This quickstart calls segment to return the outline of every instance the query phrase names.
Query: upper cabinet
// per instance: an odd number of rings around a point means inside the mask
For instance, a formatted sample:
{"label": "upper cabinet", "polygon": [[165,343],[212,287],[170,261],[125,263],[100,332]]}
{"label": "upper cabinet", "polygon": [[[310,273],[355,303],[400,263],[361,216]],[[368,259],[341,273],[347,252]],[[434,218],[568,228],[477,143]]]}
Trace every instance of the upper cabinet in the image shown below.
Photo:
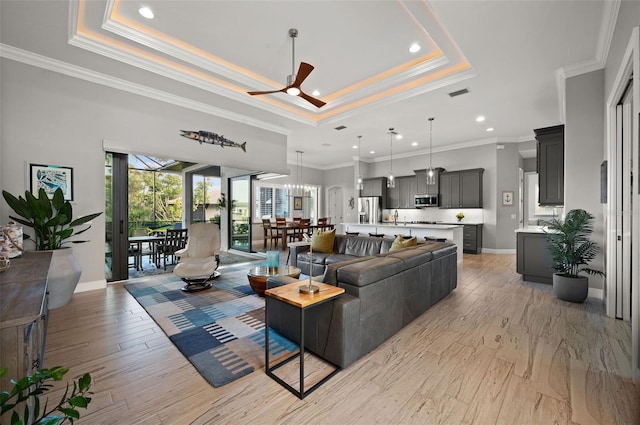
{"label": "upper cabinet", "polygon": [[471,169],[466,170],[439,173],[439,186],[440,208],[483,208],[483,175],[484,169]]}
{"label": "upper cabinet", "polygon": [[396,180],[395,188],[387,188],[387,195],[386,208],[392,209],[393,208],[400,208],[404,209],[409,208],[414,208],[414,196],[416,193],[416,176],[405,176],[403,177],[397,177]]}
{"label": "upper cabinet", "polygon": [[432,185],[427,185],[426,180],[426,169],[420,170],[414,170],[416,177],[416,195],[437,195],[439,190],[439,177],[441,173],[445,171],[444,168],[435,168],[437,172],[436,174],[435,183]]}
{"label": "upper cabinet", "polygon": [[376,178],[369,178],[363,179],[363,189],[361,190],[359,195],[360,197],[377,196],[381,197],[381,207],[386,209],[387,189],[387,177],[378,177]]}
{"label": "upper cabinet", "polygon": [[539,196],[538,203],[542,206],[560,206],[564,204],[564,125],[534,129],[537,145],[537,170],[539,178]]}

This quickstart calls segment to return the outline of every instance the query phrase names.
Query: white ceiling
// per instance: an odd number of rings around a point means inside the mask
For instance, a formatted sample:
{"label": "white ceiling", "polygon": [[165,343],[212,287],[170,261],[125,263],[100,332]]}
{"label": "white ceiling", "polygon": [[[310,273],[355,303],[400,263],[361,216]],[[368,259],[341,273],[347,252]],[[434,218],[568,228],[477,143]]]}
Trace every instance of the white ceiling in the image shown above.
{"label": "white ceiling", "polygon": [[[563,122],[556,74],[563,69],[566,74],[600,68],[606,58],[606,48],[617,10],[613,1],[389,1],[248,1],[131,0],[1,1],[2,56],[14,58],[31,52],[119,80],[159,90],[201,108],[202,104],[236,119],[288,135],[288,157],[294,164],[297,150],[304,150],[303,165],[325,168],[352,163],[358,135],[362,135],[362,158],[373,161],[389,157],[389,127],[394,127],[404,138],[393,142],[394,158],[424,153],[429,143],[428,117],[434,117],[434,151],[489,142],[503,143],[532,140],[533,129]],[[316,89],[327,103],[322,109],[283,93],[255,97],[245,94],[250,90],[277,90],[284,86],[292,68],[292,45],[288,33],[291,27],[299,30],[295,45],[295,70],[301,60],[316,66],[301,88],[309,94]],[[157,16],[152,20],[143,19],[137,11],[142,4],[150,6]],[[466,87],[470,93],[452,99],[447,93]],[[416,41],[423,49],[414,55],[407,50]],[[474,121],[479,114],[487,117],[484,123]],[[333,129],[341,124],[348,127],[340,132]]]}

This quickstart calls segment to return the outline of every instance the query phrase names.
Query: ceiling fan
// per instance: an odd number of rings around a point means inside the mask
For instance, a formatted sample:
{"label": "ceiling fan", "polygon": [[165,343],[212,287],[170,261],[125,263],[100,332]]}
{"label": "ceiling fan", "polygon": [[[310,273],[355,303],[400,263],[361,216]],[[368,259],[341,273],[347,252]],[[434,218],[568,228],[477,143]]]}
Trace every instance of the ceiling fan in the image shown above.
{"label": "ceiling fan", "polygon": [[326,102],[308,95],[302,91],[300,87],[303,82],[309,75],[314,68],[315,67],[305,62],[301,62],[297,74],[294,73],[295,61],[295,39],[298,34],[298,29],[289,29],[289,35],[292,40],[292,74],[287,76],[287,86],[279,90],[265,91],[251,91],[247,94],[254,95],[260,95],[283,92],[293,96],[298,96],[306,100],[319,108],[325,105]]}

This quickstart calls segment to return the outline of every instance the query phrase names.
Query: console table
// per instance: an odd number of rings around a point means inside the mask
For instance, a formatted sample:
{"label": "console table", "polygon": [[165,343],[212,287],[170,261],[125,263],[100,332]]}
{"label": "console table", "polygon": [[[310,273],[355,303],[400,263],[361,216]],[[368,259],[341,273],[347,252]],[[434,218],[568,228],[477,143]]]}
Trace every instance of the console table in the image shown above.
{"label": "console table", "polygon": [[[11,259],[11,264],[10,268],[0,273],[0,347],[0,367],[9,369],[6,375],[0,378],[0,391],[9,391],[13,386],[9,380],[22,378],[26,375],[31,375],[39,369],[43,368],[43,363],[47,322],[47,278],[52,252],[26,252],[23,257]],[[8,422],[10,415],[5,415]]]}
{"label": "console table", "polygon": [[[306,294],[298,292],[298,287],[304,284],[306,281],[298,281],[287,285],[269,289],[264,292],[265,296],[265,364],[266,374],[279,383],[295,395],[302,399],[321,385],[338,372],[340,368],[334,365],[336,369],[305,391],[304,384],[304,354],[305,350],[304,343],[305,310],[331,300],[345,292],[344,288],[313,281],[319,288],[319,292],[312,294]],[[268,310],[270,302],[283,302],[298,308],[300,313],[300,318],[299,353],[295,354],[272,367],[270,366],[269,357],[269,339]],[[300,387],[299,391],[294,388],[272,372],[299,356],[300,361]]]}

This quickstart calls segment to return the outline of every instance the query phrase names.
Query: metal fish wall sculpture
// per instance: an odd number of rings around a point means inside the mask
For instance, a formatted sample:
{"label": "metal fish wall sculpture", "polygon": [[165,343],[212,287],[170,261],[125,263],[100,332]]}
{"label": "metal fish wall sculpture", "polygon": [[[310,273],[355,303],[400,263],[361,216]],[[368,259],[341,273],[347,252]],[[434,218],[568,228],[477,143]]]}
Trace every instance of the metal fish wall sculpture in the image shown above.
{"label": "metal fish wall sculpture", "polygon": [[189,139],[198,141],[200,144],[205,143],[215,145],[219,145],[224,148],[225,147],[235,147],[240,148],[246,153],[246,142],[240,144],[229,140],[222,136],[212,132],[206,131],[194,131],[180,130],[181,132],[180,136],[184,137]]}

